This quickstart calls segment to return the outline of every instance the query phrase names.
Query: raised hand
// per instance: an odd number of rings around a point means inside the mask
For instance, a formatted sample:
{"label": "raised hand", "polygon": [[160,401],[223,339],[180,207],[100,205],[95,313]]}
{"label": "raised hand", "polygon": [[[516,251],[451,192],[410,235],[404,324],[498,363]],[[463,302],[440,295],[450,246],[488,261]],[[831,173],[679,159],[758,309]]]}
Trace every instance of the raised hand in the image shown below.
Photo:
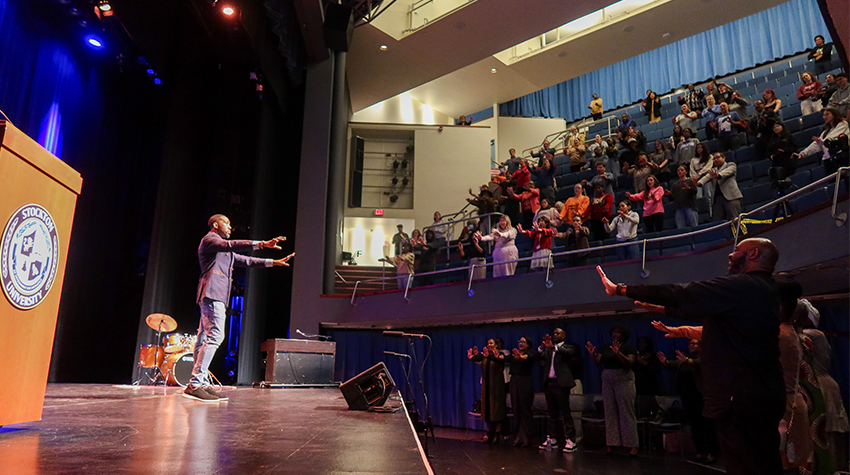
{"label": "raised hand", "polygon": [[659,360],[662,364],[666,364],[667,362],[667,358],[665,354],[663,352],[659,351],[658,351],[656,355]]}
{"label": "raised hand", "polygon": [[676,355],[677,359],[681,362],[687,362],[688,358],[688,357],[679,350],[676,350]]}
{"label": "raised hand", "polygon": [[273,267],[274,266],[289,266],[289,265],[288,261],[294,257],[295,253],[293,251],[293,253],[283,258],[277,259],[272,262]]}
{"label": "raised hand", "polygon": [[488,347],[484,347],[481,352],[481,353],[485,358],[490,356],[490,351]]}
{"label": "raised hand", "polygon": [[543,346],[547,348],[552,348],[554,345],[552,341],[552,337],[548,334],[545,334],[542,341],[543,342]]}
{"label": "raised hand", "polygon": [[512,351],[512,356],[517,359],[521,358],[521,354],[519,350],[516,348],[515,347]]}
{"label": "raised hand", "polygon": [[480,354],[477,346],[473,346],[472,351],[473,356]]}
{"label": "raised hand", "polygon": [[610,296],[616,296],[617,285],[612,282],[607,276],[600,266],[597,266],[597,270],[600,276],[601,280],[606,292]]}
{"label": "raised hand", "polygon": [[617,340],[614,340],[612,344],[610,347],[615,354],[619,354],[620,348],[621,343]]}
{"label": "raised hand", "polygon": [[645,309],[650,312],[654,313],[665,314],[665,308],[664,306],[646,303],[645,302],[635,301],[634,304]]}
{"label": "raised hand", "polygon": [[274,238],[267,241],[262,241],[262,248],[267,249],[275,249],[279,250],[282,248],[277,244],[280,242],[286,241],[286,237],[282,236],[279,236]]}
{"label": "raised hand", "polygon": [[596,352],[596,350],[593,344],[589,342],[586,343],[586,348],[591,356],[595,356]]}
{"label": "raised hand", "polygon": [[471,347],[467,352],[468,359],[472,359],[474,357],[473,350]]}
{"label": "raised hand", "polygon": [[521,232],[522,234],[523,230],[521,223],[518,223],[516,226],[517,229],[520,234]]}
{"label": "raised hand", "polygon": [[676,338],[675,329],[671,327],[665,326],[662,322],[658,321],[652,321],[651,323],[653,327],[654,327],[660,331],[664,332],[666,338]]}

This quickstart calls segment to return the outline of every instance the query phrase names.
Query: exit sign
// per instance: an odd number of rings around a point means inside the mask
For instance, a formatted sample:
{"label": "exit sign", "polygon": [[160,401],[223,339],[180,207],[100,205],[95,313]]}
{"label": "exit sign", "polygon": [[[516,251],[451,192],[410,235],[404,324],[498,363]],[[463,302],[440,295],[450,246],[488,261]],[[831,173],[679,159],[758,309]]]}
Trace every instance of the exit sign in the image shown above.
{"label": "exit sign", "polygon": [[382,216],[383,214],[383,209],[375,209],[375,213],[374,211],[375,216]]}

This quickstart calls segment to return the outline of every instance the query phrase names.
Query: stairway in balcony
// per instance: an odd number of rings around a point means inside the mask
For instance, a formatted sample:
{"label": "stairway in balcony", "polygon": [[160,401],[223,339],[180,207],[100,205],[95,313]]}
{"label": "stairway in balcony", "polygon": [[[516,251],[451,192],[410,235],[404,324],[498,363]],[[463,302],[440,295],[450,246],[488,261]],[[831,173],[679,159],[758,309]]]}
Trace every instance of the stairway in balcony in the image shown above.
{"label": "stairway in balcony", "polygon": [[[361,266],[357,265],[353,266],[344,265],[342,266],[336,266],[335,287],[335,294],[351,294],[357,281],[395,277],[395,268],[391,266],[381,267]],[[361,282],[356,289],[358,294],[374,292],[379,292],[385,290],[394,290],[397,286],[395,280],[388,280],[381,282]]]}

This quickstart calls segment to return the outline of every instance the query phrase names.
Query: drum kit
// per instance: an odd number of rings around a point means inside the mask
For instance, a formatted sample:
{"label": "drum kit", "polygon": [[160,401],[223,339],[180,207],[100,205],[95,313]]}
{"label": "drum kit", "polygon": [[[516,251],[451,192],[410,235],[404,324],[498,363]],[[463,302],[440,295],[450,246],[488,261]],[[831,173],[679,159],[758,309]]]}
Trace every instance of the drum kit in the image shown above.
{"label": "drum kit", "polygon": [[157,331],[156,345],[141,345],[137,371],[138,378],[134,385],[140,385],[144,379],[149,385],[160,385],[186,386],[191,378],[194,362],[193,352],[197,339],[196,335],[173,333],[177,328],[177,323],[169,314],[150,314],[146,319],[146,324],[152,329]]}

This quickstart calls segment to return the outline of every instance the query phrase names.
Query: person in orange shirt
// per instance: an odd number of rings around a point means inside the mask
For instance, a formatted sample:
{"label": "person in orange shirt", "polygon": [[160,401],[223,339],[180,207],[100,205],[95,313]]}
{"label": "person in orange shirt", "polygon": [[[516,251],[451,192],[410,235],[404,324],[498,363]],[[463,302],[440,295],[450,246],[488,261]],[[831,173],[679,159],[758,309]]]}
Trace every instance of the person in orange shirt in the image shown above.
{"label": "person in orange shirt", "polygon": [[582,217],[582,222],[587,221],[590,217],[590,199],[584,193],[584,187],[580,184],[576,184],[574,188],[575,196],[567,199],[560,216],[563,223],[572,223],[574,215],[578,215]]}
{"label": "person in orange shirt", "polygon": [[511,194],[514,199],[521,200],[521,207],[523,220],[523,224],[527,227],[532,227],[534,215],[540,209],[540,193],[533,182],[528,182],[523,192],[518,195],[514,193]]}

